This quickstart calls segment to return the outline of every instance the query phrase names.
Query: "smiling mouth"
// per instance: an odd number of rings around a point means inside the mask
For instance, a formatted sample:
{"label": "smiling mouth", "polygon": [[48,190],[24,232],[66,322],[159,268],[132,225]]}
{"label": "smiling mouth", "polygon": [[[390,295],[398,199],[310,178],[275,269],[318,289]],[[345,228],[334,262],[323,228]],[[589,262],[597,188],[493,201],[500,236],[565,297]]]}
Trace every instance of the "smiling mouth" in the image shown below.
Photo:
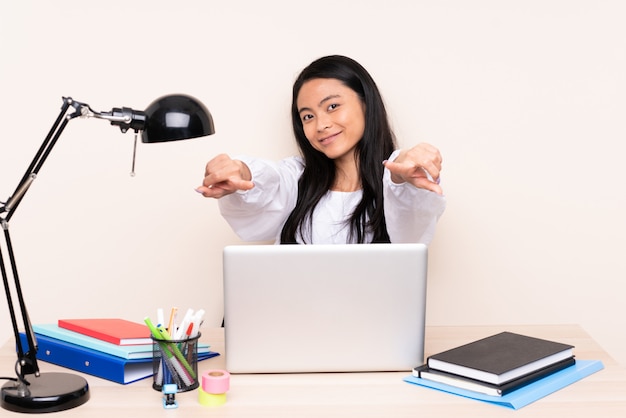
{"label": "smiling mouth", "polygon": [[326,137],[320,139],[319,142],[323,145],[333,141],[340,133],[339,131],[338,133],[336,133]]}

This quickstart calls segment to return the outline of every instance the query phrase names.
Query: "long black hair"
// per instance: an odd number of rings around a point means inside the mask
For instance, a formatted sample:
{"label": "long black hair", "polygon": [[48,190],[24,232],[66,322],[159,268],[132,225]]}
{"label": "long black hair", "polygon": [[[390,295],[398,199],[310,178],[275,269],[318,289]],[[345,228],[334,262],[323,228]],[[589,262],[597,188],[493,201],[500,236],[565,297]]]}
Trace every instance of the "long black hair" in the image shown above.
{"label": "long black hair", "polygon": [[365,110],[365,128],[363,136],[356,146],[356,154],[362,189],[362,198],[349,219],[349,239],[363,244],[369,232],[373,235],[372,242],[390,242],[386,226],[383,205],[382,179],[384,167],[382,163],[395,149],[395,138],[390,126],[382,97],[376,84],[366,69],[353,59],[344,56],[334,55],[320,58],[313,62],[302,71],[294,83],[291,110],[293,128],[297,144],[304,159],[305,167],[302,175],[299,180],[297,203],[287,220],[281,232],[281,244],[294,244],[298,235],[306,243],[307,231],[311,231],[312,213],[322,197],[328,192],[334,183],[336,172],[334,161],[312,147],[305,135],[297,106],[297,98],[303,84],[312,79],[336,79],[355,92],[363,103]]}

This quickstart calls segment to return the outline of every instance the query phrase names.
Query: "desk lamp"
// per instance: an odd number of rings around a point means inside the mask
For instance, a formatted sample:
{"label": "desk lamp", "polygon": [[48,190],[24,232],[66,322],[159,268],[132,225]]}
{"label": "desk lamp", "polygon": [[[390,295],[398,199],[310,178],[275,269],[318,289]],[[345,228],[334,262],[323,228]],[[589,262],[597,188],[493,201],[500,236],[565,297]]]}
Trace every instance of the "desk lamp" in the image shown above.
{"label": "desk lamp", "polygon": [[[24,347],[20,338],[17,319],[9,279],[9,271],[5,263],[4,255],[0,246],[0,266],[16,343],[17,359],[15,370],[17,377],[6,383],[1,390],[3,408],[16,412],[35,413],[55,412],[76,407],[88,401],[90,395],[87,381],[80,376],[67,373],[40,373],[37,361],[37,342],[31,324],[22,292],[9,232],[9,222],[23,198],[69,121],[77,117],[94,118],[108,120],[111,125],[119,127],[124,134],[130,129],[135,130],[135,151],[139,132],[144,143],[164,142],[198,137],[214,134],[214,127],[212,117],[206,108],[194,98],[186,95],[167,95],[156,100],[144,111],[138,111],[128,108],[114,108],[109,112],[95,112],[89,105],[64,97],[60,113],[24,175],[13,193],[6,202],[0,202],[0,221],[4,234],[10,272],[12,276],[28,347]],[[133,153],[133,174],[134,170],[135,153]]]}

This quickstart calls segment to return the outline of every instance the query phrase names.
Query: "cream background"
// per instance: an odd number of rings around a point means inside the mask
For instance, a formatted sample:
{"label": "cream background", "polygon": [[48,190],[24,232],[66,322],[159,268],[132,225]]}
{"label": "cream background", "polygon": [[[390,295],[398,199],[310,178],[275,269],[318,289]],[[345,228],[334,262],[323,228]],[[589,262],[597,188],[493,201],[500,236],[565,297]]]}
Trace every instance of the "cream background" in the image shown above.
{"label": "cream background", "polygon": [[[136,178],[129,177],[133,137],[98,120],[73,120],[11,221],[12,236],[32,322],[52,322],[61,317],[120,316],[139,321],[160,307],[206,309],[208,325],[218,325],[222,315],[221,248],[238,240],[218,214],[216,203],[193,192],[201,181],[205,162],[217,153],[243,153],[276,159],[295,153],[289,119],[290,90],[293,79],[306,64],[322,55],[338,53],[352,56],[369,69],[384,94],[397,136],[404,147],[427,140],[440,148],[444,156],[443,184],[449,204],[431,248],[427,323],[433,325],[579,323],[621,363],[626,363],[625,253],[626,57],[626,3],[618,0],[434,1],[319,0],[315,2],[271,1],[113,1],[105,2],[25,0],[0,4],[0,201],[9,197],[55,118],[64,94],[102,111],[124,106],[142,109],[162,94],[181,92],[197,96],[212,112],[218,133],[206,139],[139,147]],[[7,309],[0,308],[0,339],[7,340],[11,334]]]}

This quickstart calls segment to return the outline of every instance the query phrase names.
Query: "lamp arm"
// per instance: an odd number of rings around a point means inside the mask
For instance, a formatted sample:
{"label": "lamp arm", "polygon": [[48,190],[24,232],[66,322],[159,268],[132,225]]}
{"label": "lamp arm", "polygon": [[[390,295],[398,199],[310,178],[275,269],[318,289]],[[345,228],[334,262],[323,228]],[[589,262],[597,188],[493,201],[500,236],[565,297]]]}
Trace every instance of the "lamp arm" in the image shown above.
{"label": "lamp arm", "polygon": [[[79,102],[75,102],[70,98],[63,98],[63,103],[60,113],[51,128],[20,181],[14,192],[9,198],[4,206],[0,207],[0,213],[7,213],[4,219],[8,222],[39,172],[69,121],[70,120],[83,114],[85,105]],[[68,114],[69,107],[74,107],[75,111]]]}
{"label": "lamp arm", "polygon": [[[67,124],[70,120],[82,114],[85,105],[74,101],[70,98],[63,98],[63,104],[59,114],[15,190],[4,205],[0,206],[1,222],[8,254],[8,262],[12,275],[29,350],[25,354],[19,334],[18,321],[9,283],[9,275],[2,252],[2,248],[0,246],[0,268],[10,313],[17,351],[18,361],[16,370],[21,370],[17,373],[20,381],[24,381],[24,375],[29,374],[39,375],[39,369],[36,357],[37,349],[37,344],[24,299],[9,232],[9,221],[36,177]],[[74,107],[75,112],[68,114],[70,107]]]}
{"label": "lamp arm", "polygon": [[26,338],[28,343],[29,351],[25,353],[19,334],[18,321],[10,290],[9,279],[1,249],[0,247],[0,267],[10,314],[12,325],[16,343],[17,359],[16,371],[20,381],[25,382],[24,375],[31,374],[39,377],[39,369],[36,357],[38,347],[26,306],[18,274],[7,222],[2,219],[2,227],[9,257],[9,264],[12,271],[20,311],[24,326]]}
{"label": "lamp arm", "polygon": [[[4,205],[0,207],[0,214],[7,212],[5,219],[8,222],[16,208],[34,180],[37,176],[41,168],[69,121],[77,117],[89,118],[90,117],[107,120],[114,126],[118,126],[124,134],[128,129],[132,129],[136,132],[144,130],[146,126],[147,118],[145,112],[136,110],[126,107],[118,108],[114,108],[109,112],[99,112],[95,111],[87,104],[76,101],[69,97],[63,97],[63,104],[60,112],[49,132],[26,171],[14,192]],[[75,110],[71,113],[67,113],[71,106]]]}

